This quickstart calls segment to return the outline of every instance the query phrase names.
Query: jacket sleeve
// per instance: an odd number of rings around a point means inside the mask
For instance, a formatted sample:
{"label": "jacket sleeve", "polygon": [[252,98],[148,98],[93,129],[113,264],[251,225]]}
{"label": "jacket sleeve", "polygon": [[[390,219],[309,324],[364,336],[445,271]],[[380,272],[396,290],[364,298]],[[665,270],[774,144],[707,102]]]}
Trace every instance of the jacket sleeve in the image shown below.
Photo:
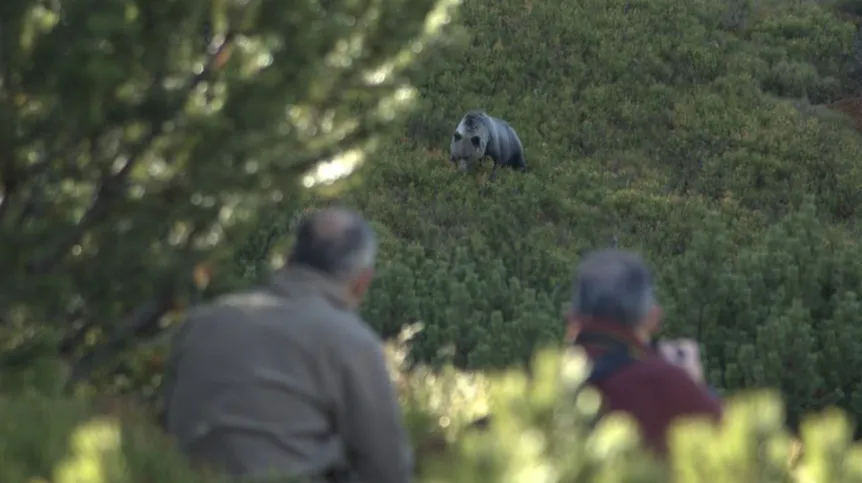
{"label": "jacket sleeve", "polygon": [[172,400],[176,383],[176,377],[177,365],[179,361],[184,343],[191,326],[191,320],[187,318],[178,328],[174,329],[174,333],[170,337],[170,345],[164,366],[161,385],[162,395],[162,406],[160,416],[160,422],[164,430],[170,431],[174,429],[170,423],[170,415]]}
{"label": "jacket sleeve", "polygon": [[342,430],[345,437],[351,468],[361,483],[405,483],[410,481],[413,469],[413,455],[403,421],[394,386],[390,378],[382,346],[378,341],[357,345],[350,349],[350,355],[342,368],[343,407]]}

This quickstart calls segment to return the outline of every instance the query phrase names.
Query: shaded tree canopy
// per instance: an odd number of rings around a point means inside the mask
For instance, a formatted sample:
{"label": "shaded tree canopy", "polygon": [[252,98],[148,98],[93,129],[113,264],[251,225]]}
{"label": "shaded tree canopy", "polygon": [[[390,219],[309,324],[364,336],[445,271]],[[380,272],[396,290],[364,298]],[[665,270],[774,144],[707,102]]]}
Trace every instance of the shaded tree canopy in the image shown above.
{"label": "shaded tree canopy", "polygon": [[17,328],[16,336],[32,337],[35,332],[57,340],[69,357],[96,339],[106,341],[74,368],[73,379],[79,379],[110,358],[122,340],[155,332],[162,316],[184,305],[193,294],[193,268],[204,262],[217,265],[227,252],[226,241],[244,237],[256,223],[257,214],[275,206],[287,211],[305,186],[346,174],[410,106],[415,93],[404,70],[424,51],[440,42],[450,20],[452,2],[444,0],[376,1],[300,1],[289,4],[267,0],[145,0],[42,1],[10,0],[0,4],[0,271],[0,320],[5,329]]}

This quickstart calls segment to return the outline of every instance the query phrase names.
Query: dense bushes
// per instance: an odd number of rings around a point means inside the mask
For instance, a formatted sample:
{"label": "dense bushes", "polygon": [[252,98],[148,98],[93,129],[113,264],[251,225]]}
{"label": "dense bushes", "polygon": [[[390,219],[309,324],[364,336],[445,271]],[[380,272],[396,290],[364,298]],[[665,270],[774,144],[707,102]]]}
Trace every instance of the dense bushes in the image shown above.
{"label": "dense bushes", "polygon": [[[407,319],[425,321],[428,329],[417,337],[415,356],[431,362],[442,342],[455,345],[458,365],[476,368],[527,360],[535,347],[561,332],[560,309],[567,302],[570,273],[582,251],[612,243],[646,253],[661,276],[668,334],[695,336],[704,343],[713,383],[728,390],[779,386],[788,399],[792,427],[804,411],[836,403],[858,414],[859,364],[851,354],[859,319],[855,299],[861,288],[853,218],[860,201],[859,134],[848,126],[804,109],[805,100],[831,103],[843,90],[854,26],[809,3],[780,3],[750,11],[744,29],[720,28],[728,3],[669,2],[497,2],[492,6],[470,3],[461,11],[472,37],[469,49],[437,55],[420,89],[424,105],[406,127],[407,143],[383,147],[378,162],[363,169],[361,185],[346,196],[381,225],[387,240],[380,280],[364,314],[388,335]],[[463,110],[480,106],[511,121],[524,139],[531,171],[525,175],[509,173],[492,183],[455,173],[439,150]],[[777,85],[802,85],[792,92]],[[500,35],[501,24],[512,36]]]}
{"label": "dense bushes", "polygon": [[[471,2],[462,10],[473,37],[470,48],[432,63],[434,69],[420,88],[426,105],[410,126],[423,125],[419,142],[440,147],[462,111],[478,105],[512,121],[523,137],[532,169],[541,180],[577,187],[577,167],[615,174],[615,183],[603,186],[607,192],[623,184],[654,193],[656,180],[662,184],[661,194],[701,195],[719,200],[730,193],[745,206],[771,214],[799,204],[805,193],[816,193],[828,213],[844,219],[853,215],[859,204],[859,171],[854,162],[859,145],[854,133],[824,127],[822,122],[798,116],[790,103],[776,102],[775,95],[801,100],[801,104],[830,102],[838,97],[848,68],[854,27],[810,2],[777,2],[748,13],[745,30],[728,32],[719,28],[723,13],[735,7],[725,2],[642,2],[598,0],[563,4],[550,2],[498,2],[492,6]],[[660,169],[659,181],[647,167]]]}
{"label": "dense bushes", "polygon": [[[664,465],[640,451],[631,420],[616,416],[602,420],[595,428],[589,423],[598,405],[597,393],[579,390],[586,365],[577,353],[560,358],[553,352],[542,352],[532,361],[532,378],[517,370],[496,374],[464,374],[449,367],[433,373],[420,366],[405,378],[404,345],[393,345],[393,363],[412,434],[421,455],[418,481],[430,483],[495,481],[628,482],[656,483],[670,481],[699,482],[782,482],[803,481],[856,482],[862,480],[862,448],[851,443],[847,419],[842,413],[828,412],[808,418],[798,441],[783,428],[783,409],[775,394],[760,393],[733,400],[728,411],[728,423],[719,431],[695,421],[682,422],[672,436],[673,457]],[[0,426],[5,442],[0,448],[5,482],[49,481],[57,483],[90,482],[129,482],[202,483],[218,481],[214,476],[192,470],[171,447],[169,441],[120,405],[103,405],[104,411],[94,416],[92,401],[27,394],[0,401]],[[469,429],[471,419],[492,412],[494,421],[486,430]]]}
{"label": "dense bushes", "polygon": [[[209,2],[96,2],[103,7],[37,7],[23,0],[0,7],[3,82],[0,86],[3,197],[0,203],[0,305],[2,360],[0,371],[0,481],[14,483],[39,476],[55,483],[93,466],[93,455],[65,464],[71,430],[95,414],[120,417],[124,460],[109,443],[117,439],[112,417],[103,420],[100,453],[111,462],[105,481],[205,482],[209,477],[188,468],[148,422],[156,401],[167,326],[180,320],[184,306],[260,280],[284,251],[298,213],[336,198],[363,211],[382,236],[379,277],[362,314],[385,337],[395,337],[407,324],[422,323],[409,352],[396,351],[398,381],[420,460],[421,481],[666,481],[669,470],[681,481],[861,481],[860,448],[849,448],[850,427],[833,414],[800,426],[806,457],[797,461],[784,421],[797,430],[804,414],[835,405],[862,415],[862,248],[856,243],[862,196],[859,132],[824,105],[858,93],[859,47],[851,21],[814,2],[473,0],[461,6],[457,24],[425,29],[432,2],[388,2],[380,21],[350,22],[352,2],[334,2],[346,16],[325,16],[310,2],[212,7]],[[643,252],[658,271],[668,333],[702,340],[710,381],[729,394],[744,389],[775,388],[785,397],[786,417],[772,395],[742,400],[721,435],[700,427],[681,434],[669,468],[639,454],[620,421],[608,420],[595,432],[585,425],[596,399],[575,400],[570,379],[557,382],[552,355],[529,365],[539,347],[558,344],[573,266],[584,251],[612,244]],[[511,121],[525,142],[529,172],[505,172],[489,183],[482,169],[468,175],[453,171],[443,150],[460,114],[476,107]],[[306,192],[294,188],[303,170],[338,153],[378,145],[374,158],[347,182]],[[350,27],[373,30],[369,51],[350,62],[318,62]],[[406,119],[391,112],[409,80],[418,88],[418,105]],[[497,421],[488,433],[467,431],[465,423],[490,410]],[[368,72],[390,60],[398,65],[392,78],[377,86]],[[122,409],[101,399],[118,394],[145,402],[144,409]],[[446,22],[441,11],[429,15],[428,27]],[[520,370],[527,366],[540,377],[530,384]],[[220,34],[240,41],[220,49]],[[421,52],[421,62],[409,63],[407,52]],[[63,387],[69,377],[88,384]],[[66,91],[90,85],[82,95]]]}

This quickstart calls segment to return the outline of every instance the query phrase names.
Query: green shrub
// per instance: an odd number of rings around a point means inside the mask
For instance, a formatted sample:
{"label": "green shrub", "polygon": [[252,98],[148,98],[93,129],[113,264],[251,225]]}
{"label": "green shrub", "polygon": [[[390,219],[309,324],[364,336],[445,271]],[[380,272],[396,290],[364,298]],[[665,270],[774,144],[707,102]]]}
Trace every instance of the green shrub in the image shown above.
{"label": "green shrub", "polygon": [[69,374],[73,383],[116,374],[123,349],[153,337],[181,316],[184,307],[205,297],[192,274],[207,264],[221,269],[233,257],[234,243],[256,230],[260,212],[296,206],[304,196],[304,185],[319,179],[322,162],[356,159],[358,165],[375,144],[391,137],[394,120],[402,119],[415,92],[404,69],[447,40],[445,20],[454,3],[450,0],[388,0],[384,3],[299,1],[288,6],[273,0],[247,2],[100,0],[85,3],[18,0],[1,5],[0,142],[3,150],[0,171],[0,326],[19,329],[13,336],[57,338],[57,352],[76,361]]}
{"label": "green shrub", "polygon": [[[420,366],[406,372],[405,345],[392,345],[392,362],[411,434],[419,453],[417,482],[594,482],[788,482],[825,481],[840,483],[862,481],[862,447],[851,442],[852,428],[844,413],[832,410],[807,418],[798,441],[784,429],[781,398],[772,392],[754,393],[732,399],[727,411],[725,424],[719,429],[699,420],[682,420],[671,433],[671,457],[663,463],[639,449],[636,427],[630,419],[616,414],[593,424],[599,394],[581,385],[588,366],[581,354],[542,350],[531,362],[530,375],[520,370],[484,374],[461,372],[449,366],[438,372]],[[134,411],[93,412],[93,400],[38,394],[0,398],[0,461],[4,462],[0,473],[5,483],[142,482],[187,483],[224,481],[191,468],[164,437]],[[471,428],[473,419],[490,413],[493,418],[486,430]]]}
{"label": "green shrub", "polygon": [[[796,429],[802,414],[834,404],[860,415],[858,343],[860,276],[857,217],[862,195],[859,133],[811,110],[809,103],[835,100],[843,88],[855,26],[812,2],[761,2],[743,7],[745,28],[723,29],[721,19],[731,2],[626,1],[528,2],[514,1],[465,3],[460,14],[470,38],[464,49],[435,51],[417,82],[423,104],[404,127],[404,139],[381,147],[378,158],[358,173],[359,184],[339,197],[376,221],[384,239],[379,276],[363,314],[383,335],[391,336],[405,323],[420,321],[427,327],[415,340],[413,358],[437,364],[441,346],[454,348],[454,364],[469,369],[497,368],[528,362],[535,349],[562,334],[561,310],[568,301],[571,273],[582,252],[612,244],[643,253],[659,274],[662,300],[667,312],[665,335],[695,337],[702,342],[712,383],[729,391],[751,388],[778,388],[786,398],[789,426]],[[443,148],[461,113],[479,106],[510,121],[524,140],[530,170],[525,174],[503,171],[493,183],[484,179],[487,167],[470,176],[454,171]]]}

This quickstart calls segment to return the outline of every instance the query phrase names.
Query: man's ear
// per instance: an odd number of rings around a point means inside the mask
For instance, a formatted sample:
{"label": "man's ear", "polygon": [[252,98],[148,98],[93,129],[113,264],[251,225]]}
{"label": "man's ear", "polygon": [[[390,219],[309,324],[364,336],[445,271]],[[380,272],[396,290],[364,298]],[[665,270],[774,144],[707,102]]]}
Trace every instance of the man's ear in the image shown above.
{"label": "man's ear", "polygon": [[361,301],[365,296],[370,287],[372,281],[374,277],[374,267],[369,267],[362,270],[359,275],[354,280],[350,288],[351,294],[357,301]]}
{"label": "man's ear", "polygon": [[656,304],[650,309],[644,322],[644,328],[650,335],[654,335],[660,330],[662,323],[664,314],[663,310],[660,306]]}

